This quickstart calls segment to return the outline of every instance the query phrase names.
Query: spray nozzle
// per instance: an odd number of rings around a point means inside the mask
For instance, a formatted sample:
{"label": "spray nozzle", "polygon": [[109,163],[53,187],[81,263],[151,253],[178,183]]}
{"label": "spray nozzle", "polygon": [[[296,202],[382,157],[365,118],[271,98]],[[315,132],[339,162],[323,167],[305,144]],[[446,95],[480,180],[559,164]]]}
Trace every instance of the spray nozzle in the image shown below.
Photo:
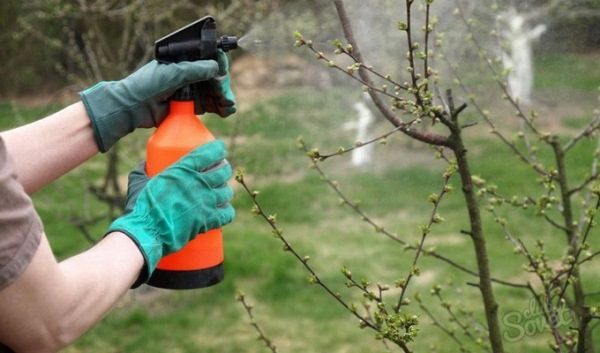
{"label": "spray nozzle", "polygon": [[217,47],[221,49],[226,52],[232,49],[237,49],[238,47],[238,38],[235,36],[229,36],[225,35],[223,36],[217,40]]}
{"label": "spray nozzle", "polygon": [[164,63],[213,59],[217,60],[217,50],[221,49],[225,52],[238,47],[238,38],[234,36],[223,36],[217,39],[216,30],[216,23],[213,17],[206,16],[160,39],[155,42],[155,57],[159,62]]}
{"label": "spray nozzle", "polygon": [[[217,39],[216,30],[216,23],[213,17],[206,16],[160,39],[155,42],[155,59],[161,63],[175,63],[183,61],[211,60],[217,60],[218,48],[226,52],[230,50],[238,48],[238,37],[225,35]],[[172,97],[172,99],[179,100],[198,100],[198,92],[204,82],[199,82],[180,88]]]}

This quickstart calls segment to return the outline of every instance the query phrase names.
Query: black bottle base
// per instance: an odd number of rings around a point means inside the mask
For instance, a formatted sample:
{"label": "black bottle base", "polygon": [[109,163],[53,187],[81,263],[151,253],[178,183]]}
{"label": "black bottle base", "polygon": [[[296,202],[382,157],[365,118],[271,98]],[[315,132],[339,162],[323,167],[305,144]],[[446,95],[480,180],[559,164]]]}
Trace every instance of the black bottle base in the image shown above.
{"label": "black bottle base", "polygon": [[178,271],[157,269],[154,271],[147,284],[154,287],[166,289],[196,289],[208,287],[218,283],[222,281],[224,277],[224,270],[223,263],[219,264],[219,265],[206,269],[187,271]]}

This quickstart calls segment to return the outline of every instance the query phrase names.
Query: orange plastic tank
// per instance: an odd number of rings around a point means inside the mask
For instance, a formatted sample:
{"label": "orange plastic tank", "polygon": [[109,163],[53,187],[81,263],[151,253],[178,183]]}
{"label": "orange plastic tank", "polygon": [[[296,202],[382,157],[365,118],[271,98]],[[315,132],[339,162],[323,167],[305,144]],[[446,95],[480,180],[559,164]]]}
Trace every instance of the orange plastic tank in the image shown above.
{"label": "orange plastic tank", "polygon": [[[163,257],[148,282],[151,286],[170,289],[190,289],[206,287],[220,282],[224,277],[223,264],[224,259],[222,233],[221,229],[215,229],[199,235],[178,252]],[[212,134],[195,114],[194,109],[194,101],[183,101],[171,100],[169,114],[148,141],[147,146],[146,172],[150,176],[154,176],[197,147],[215,139]]]}

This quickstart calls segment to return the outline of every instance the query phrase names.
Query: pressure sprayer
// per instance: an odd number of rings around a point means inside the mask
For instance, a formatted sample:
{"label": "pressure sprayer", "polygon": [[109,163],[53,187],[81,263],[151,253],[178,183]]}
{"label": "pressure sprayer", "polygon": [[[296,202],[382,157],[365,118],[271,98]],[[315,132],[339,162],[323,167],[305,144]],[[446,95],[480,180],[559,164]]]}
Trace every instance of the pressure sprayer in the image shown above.
{"label": "pressure sprayer", "polygon": [[[146,171],[149,176],[154,176],[197,147],[213,140],[213,136],[196,114],[195,100],[199,99],[197,87],[201,82],[183,87],[174,93],[169,102],[170,112],[147,142],[147,152]],[[162,258],[148,282],[151,286],[169,289],[191,289],[207,287],[219,282],[224,278],[223,261],[223,242],[221,229],[215,229],[199,235],[181,250]],[[155,42],[155,59],[163,64],[180,62],[212,59],[216,60],[219,49],[226,51],[237,48],[237,38],[232,36],[223,36],[217,39],[215,19],[210,16],[206,16],[162,38]]]}

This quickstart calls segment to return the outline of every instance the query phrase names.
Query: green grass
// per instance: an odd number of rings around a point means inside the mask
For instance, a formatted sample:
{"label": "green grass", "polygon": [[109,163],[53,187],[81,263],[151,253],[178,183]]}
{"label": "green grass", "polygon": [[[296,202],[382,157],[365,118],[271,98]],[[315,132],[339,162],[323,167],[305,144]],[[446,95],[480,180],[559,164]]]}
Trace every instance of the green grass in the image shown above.
{"label": "green grass", "polygon": [[[562,91],[569,90],[588,92],[597,91],[600,87],[600,69],[597,64],[600,55],[597,53],[593,53],[585,55],[573,53],[545,52],[540,54],[536,53],[534,59],[534,87],[535,91],[554,90]],[[468,83],[469,87],[484,85],[489,89],[491,84],[495,84],[486,66],[485,62],[477,58],[472,58],[462,63],[458,63],[460,68],[463,65],[460,72],[462,80]]]}
{"label": "green grass", "polygon": [[[251,215],[252,201],[235,185],[237,192],[234,203],[238,212],[236,221],[225,228],[226,278],[220,285],[201,290],[154,294],[132,293],[105,319],[65,352],[264,352],[241,306],[234,301],[236,289],[243,289],[255,307],[256,319],[282,352],[359,352],[384,350],[369,330],[359,330],[356,320],[318,287],[307,283],[308,274],[272,235],[267,223]],[[236,167],[244,169],[249,184],[260,191],[259,198],[269,213],[275,213],[286,236],[301,255],[310,255],[310,262],[324,281],[348,300],[360,303],[361,294],[346,288],[339,269],[347,265],[357,278],[366,277],[373,283],[393,283],[407,274],[414,254],[375,232],[347,207],[340,207],[337,195],[322,182],[304,154],[297,149],[296,137],[302,135],[308,144],[326,152],[353,144],[353,133],[339,128],[340,124],[354,114],[350,102],[359,94],[341,90],[322,92],[306,89],[291,89],[227,120],[207,119],[207,123],[216,135],[230,142],[232,131],[239,130],[231,158]],[[331,159],[322,165],[330,179],[335,179],[351,199],[360,200],[362,209],[385,227],[412,244],[420,239],[419,226],[427,222],[432,209],[427,197],[441,188],[445,166],[426,149],[407,146],[406,137],[393,135],[386,146],[376,145],[377,159],[371,169],[351,169],[349,155]],[[87,183],[100,180],[105,156],[99,156],[33,197],[58,258],[65,258],[89,246],[68,219],[86,209],[88,216],[103,213],[104,207],[86,193]],[[497,186],[502,194],[539,196],[543,192],[536,175],[482,128],[469,135],[468,146],[473,172]],[[440,319],[451,326],[445,313],[428,293],[433,284],[442,284],[447,301],[474,311],[477,320],[482,321],[480,294],[476,288],[464,284],[476,280],[429,257],[424,257],[420,266],[423,273],[413,281],[409,298],[419,293]],[[469,227],[458,180],[453,177],[454,192],[447,196],[439,211],[445,222],[434,227],[426,245],[471,268],[476,267],[469,237],[460,232]],[[565,237],[533,212],[502,205],[497,211],[509,221],[510,228],[532,248],[536,239],[544,239],[549,255],[560,256],[564,250]],[[517,255],[490,214],[483,211],[484,226],[493,275],[521,283],[530,278],[522,272],[523,258]],[[435,347],[438,352],[457,352],[457,346],[425,317],[414,304],[406,310],[421,316],[421,332],[414,346],[416,353]],[[3,130],[40,117],[55,107],[27,108],[0,103],[0,126]],[[596,142],[584,141],[570,153],[567,161],[573,186],[588,173]],[[496,286],[501,316],[513,311],[522,312],[528,309],[530,296],[524,291]],[[545,352],[549,338],[544,334],[505,344],[507,351]],[[596,279],[597,262],[582,273],[587,292],[599,292],[600,284]],[[538,81],[550,88],[553,75],[565,74],[544,69]],[[549,166],[552,162],[552,156],[543,147],[537,157]],[[583,78],[568,89],[591,89]],[[133,165],[140,151],[128,155],[125,168]],[[99,236],[107,224],[101,223],[91,230]],[[387,299],[393,303],[399,291],[393,289]],[[389,130],[389,125],[382,123],[375,128],[381,132]],[[590,242],[596,250],[600,244],[595,235]],[[598,306],[600,297],[590,296],[590,302]],[[15,107],[19,110],[21,119],[13,119]],[[132,136],[127,144],[135,144],[140,137]]]}
{"label": "green grass", "polygon": [[536,60],[535,73],[535,87],[539,89],[569,89],[585,91],[597,91],[600,87],[600,69],[597,64],[599,57],[597,54],[584,56],[583,55],[559,53],[551,54],[547,53]]}

